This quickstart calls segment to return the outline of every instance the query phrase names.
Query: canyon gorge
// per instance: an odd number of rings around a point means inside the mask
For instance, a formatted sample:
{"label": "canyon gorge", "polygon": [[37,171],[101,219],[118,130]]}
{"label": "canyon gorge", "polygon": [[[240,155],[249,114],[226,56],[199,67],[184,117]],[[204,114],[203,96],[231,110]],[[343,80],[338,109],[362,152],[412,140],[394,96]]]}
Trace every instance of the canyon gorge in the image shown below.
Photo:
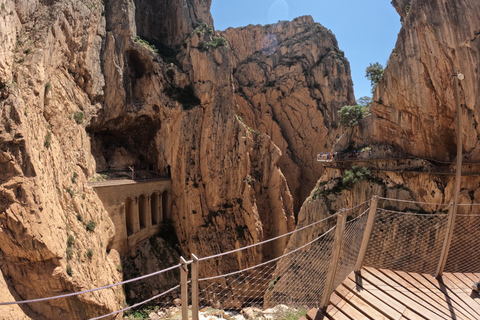
{"label": "canyon gorge", "polygon": [[[370,113],[353,128],[340,127],[338,112],[344,105],[356,105],[349,63],[332,32],[308,16],[264,26],[252,25],[220,31],[214,29],[210,12],[211,0],[0,0],[0,125],[0,295],[3,301],[18,301],[46,297],[103,286],[175,265],[182,255],[204,257],[244,247],[285,233],[377,196],[435,203],[451,203],[455,182],[453,176],[432,174],[426,170],[456,151],[455,101],[451,73],[461,72],[466,75],[460,86],[463,123],[463,149],[471,161],[478,160],[480,35],[480,3],[475,0],[392,0],[403,24],[383,77],[374,92]],[[25,305],[1,306],[2,314],[9,319],[85,319],[110,313],[172,285],[178,275],[168,273],[132,286],[116,287],[86,295]],[[353,186],[341,186],[345,169],[323,167],[316,158],[318,152],[361,148],[370,147],[374,156],[388,158],[398,153],[408,154],[410,161],[401,165],[394,161],[382,160],[377,163],[379,171]],[[282,255],[299,238],[281,239],[250,253],[229,255],[201,265],[200,274],[204,277],[249,267]],[[112,173],[135,171],[139,178],[144,171],[169,183],[134,196],[125,193],[113,204],[113,195],[91,187]],[[480,203],[480,176],[466,176],[462,178],[461,203]],[[129,221],[128,212],[130,203],[139,202],[140,211],[151,205],[151,215]],[[158,233],[127,243],[133,231],[158,224]],[[434,213],[438,208],[434,205],[409,208]],[[306,238],[317,237],[318,229]]]}

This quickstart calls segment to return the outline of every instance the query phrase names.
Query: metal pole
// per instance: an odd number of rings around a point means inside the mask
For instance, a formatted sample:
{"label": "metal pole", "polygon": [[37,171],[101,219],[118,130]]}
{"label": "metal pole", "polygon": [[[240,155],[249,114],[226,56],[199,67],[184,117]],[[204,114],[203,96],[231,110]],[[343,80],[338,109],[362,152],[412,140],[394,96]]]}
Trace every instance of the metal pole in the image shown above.
{"label": "metal pole", "polygon": [[371,203],[369,214],[362,241],[357,260],[354,271],[357,272],[361,270],[367,249],[370,238],[372,232],[375,219],[379,196],[374,196]]}
{"label": "metal pole", "polygon": [[456,74],[453,74],[454,89],[455,97],[457,120],[457,157],[456,172],[454,196],[454,203],[453,207],[450,211],[447,228],[447,234],[445,239],[439,264],[435,276],[438,278],[442,276],[446,263],[451,242],[453,235],[453,231],[458,210],[458,202],[461,183],[462,159],[462,147],[463,143],[462,138],[462,116],[459,97],[458,81],[464,79],[464,75],[460,73]]}
{"label": "metal pole", "polygon": [[456,105],[457,121],[457,159],[456,176],[456,180],[455,184],[456,188],[455,190],[454,207],[455,205],[454,211],[454,215],[456,215],[458,208],[458,201],[460,189],[461,181],[462,159],[463,153],[462,147],[463,143],[462,138],[463,137],[462,132],[462,115],[460,106],[459,95],[458,83],[460,74],[456,74],[454,77],[455,101]]}
{"label": "metal pole", "polygon": [[438,266],[435,275],[436,278],[440,278],[442,275],[445,267],[452,238],[455,224],[455,220],[456,216],[454,214],[455,208],[456,207],[452,204],[449,211],[448,222],[447,221],[446,233],[442,249]]}
{"label": "metal pole", "polygon": [[192,320],[199,320],[199,303],[198,276],[198,266],[199,262],[197,257],[193,254],[192,255],[193,261],[191,269],[192,275],[191,273],[192,285]]}
{"label": "metal pole", "polygon": [[180,257],[181,263],[180,271],[181,275],[181,304],[182,316],[182,320],[188,320],[188,285],[187,280],[188,270],[187,261],[182,257]]}
{"label": "metal pole", "polygon": [[335,279],[336,271],[338,264],[340,256],[341,248],[342,248],[347,215],[343,209],[337,217],[337,222],[334,241],[331,256],[329,267],[326,279],[326,282],[321,300],[320,307],[321,311],[325,311],[329,303],[331,294],[335,288],[333,288]]}

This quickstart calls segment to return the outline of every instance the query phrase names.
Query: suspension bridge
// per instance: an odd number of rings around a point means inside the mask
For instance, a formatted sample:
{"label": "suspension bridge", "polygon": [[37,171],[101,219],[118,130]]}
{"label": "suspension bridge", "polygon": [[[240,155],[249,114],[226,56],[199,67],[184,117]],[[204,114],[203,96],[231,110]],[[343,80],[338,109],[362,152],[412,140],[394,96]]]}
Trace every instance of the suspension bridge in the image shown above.
{"label": "suspension bridge", "polygon": [[[306,316],[300,319],[411,319],[480,319],[480,296],[472,287],[480,278],[480,227],[480,207],[476,204],[462,205],[456,214],[452,204],[438,204],[375,197],[350,209],[343,209],[336,213],[280,236],[241,248],[211,256],[198,258],[194,253],[188,261],[182,257],[180,263],[154,273],[103,287],[51,297],[20,301],[1,302],[0,307],[15,304],[46,303],[50,300],[69,298],[135,282],[164,273],[176,271],[178,275],[178,284],[143,301],[108,314],[96,315],[90,319],[112,318],[121,313],[150,302],[161,308],[173,307],[173,298],[178,294],[181,299],[180,314],[182,319],[199,319],[199,310],[208,307],[224,310],[240,310],[247,307],[254,307],[263,310],[281,305],[291,310],[305,310]],[[255,257],[255,253],[262,252],[262,246],[286,239],[290,241],[283,255],[267,261],[250,261],[226,272],[222,271],[222,261],[244,255]],[[428,208],[431,213],[419,212],[419,208]],[[386,209],[396,207],[407,208],[401,211]]]}

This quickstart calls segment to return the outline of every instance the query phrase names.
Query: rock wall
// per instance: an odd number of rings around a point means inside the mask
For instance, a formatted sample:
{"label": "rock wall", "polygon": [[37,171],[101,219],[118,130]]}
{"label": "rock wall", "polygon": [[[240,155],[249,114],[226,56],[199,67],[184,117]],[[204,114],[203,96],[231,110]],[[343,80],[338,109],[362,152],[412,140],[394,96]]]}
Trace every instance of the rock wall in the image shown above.
{"label": "rock wall", "polygon": [[[460,83],[460,96],[463,124],[463,149],[470,161],[478,161],[478,130],[479,94],[478,89],[479,77],[480,23],[480,2],[473,0],[435,0],[429,1],[411,0],[392,1],[400,15],[403,25],[383,76],[375,91],[371,108],[372,115],[362,120],[360,126],[345,130],[334,150],[341,150],[350,145],[357,146],[371,145],[373,154],[384,154],[385,159],[400,154],[416,155],[418,159],[410,161],[412,166],[432,168],[439,163],[427,159],[445,160],[446,153],[456,154],[456,111],[452,73],[465,73],[465,80]],[[342,185],[345,169],[329,169],[321,178],[300,211],[298,226],[305,225],[323,218],[342,208],[349,208],[376,195],[388,198],[443,204],[452,202],[455,182],[455,176],[421,172],[407,172],[405,164],[398,167],[384,159],[383,163],[390,171],[373,172],[367,179],[350,186]],[[459,203],[468,204],[479,202],[479,176],[462,176]],[[435,205],[415,205],[390,201],[381,201],[381,207],[401,210],[419,210],[423,213],[434,213],[440,209]],[[458,211],[465,214],[473,213],[474,207],[462,207]],[[385,252],[391,250],[394,244],[381,240]],[[292,237],[289,246],[307,239]],[[378,162],[366,166],[374,167],[381,166]],[[305,237],[315,237],[315,232]]]}
{"label": "rock wall", "polygon": [[[322,171],[314,163],[316,152],[330,148],[337,136],[336,110],[354,100],[348,64],[331,33],[307,17],[266,27],[250,27],[220,33],[213,30],[209,1],[90,0],[74,1],[0,0],[0,148],[0,295],[6,299],[31,299],[107,285],[121,280],[122,264],[141,274],[166,266],[157,251],[167,252],[173,265],[179,259],[173,247],[187,257],[192,253],[202,257],[238,248],[291,231],[295,226],[294,201],[299,204]],[[129,166],[171,174],[172,227],[178,242],[166,236],[147,240],[122,258],[114,248],[115,226],[97,195],[86,183],[100,171],[124,169]],[[121,287],[80,297],[9,308],[7,313],[11,319],[85,319],[117,310],[126,302]],[[287,244],[283,239],[264,246],[261,252],[233,255],[202,264],[200,272],[203,277],[250,266],[282,254]],[[161,288],[143,282],[140,288],[128,288],[128,294],[138,299]],[[165,280],[169,286],[176,274]]]}
{"label": "rock wall", "polygon": [[396,7],[402,18],[402,27],[382,80],[375,91],[372,108],[373,116],[371,120],[366,126],[367,130],[359,139],[367,141],[394,145],[398,149],[405,150],[415,155],[443,160],[446,153],[456,154],[456,110],[452,73],[462,72],[465,76],[465,80],[460,82],[460,99],[463,123],[462,131],[463,137],[463,149],[474,159],[478,159],[478,127],[480,104],[478,86],[480,75],[478,71],[480,60],[480,2],[472,0],[445,0],[423,1],[418,0],[400,1],[396,0]]}
{"label": "rock wall", "polygon": [[[52,296],[110,284],[120,280],[121,276],[116,269],[121,260],[116,252],[106,250],[114,234],[114,227],[98,198],[86,185],[87,178],[95,172],[95,163],[90,151],[90,142],[84,126],[100,106],[95,100],[102,95],[103,79],[99,57],[105,32],[105,20],[102,14],[102,5],[99,1],[67,2],[9,1],[0,2],[0,49],[0,75],[2,96],[0,94],[0,226],[0,268],[3,276],[1,297],[13,297],[21,300]],[[107,313],[119,307],[123,300],[121,291],[117,289],[84,296],[10,308],[9,318],[82,319]]]}
{"label": "rock wall", "polygon": [[316,162],[316,154],[329,151],[339,136],[340,130],[337,126],[337,111],[345,105],[351,105],[355,102],[349,64],[331,31],[314,22],[311,16],[295,18],[292,22],[285,21],[265,26],[249,26],[235,29],[230,28],[221,33],[228,41],[232,49],[232,62],[236,102],[238,106],[238,113],[246,124],[262,133],[269,135],[282,152],[279,165],[287,180],[295,202],[295,210],[298,214],[301,205],[308,195],[323,172],[323,168]]}
{"label": "rock wall", "polygon": [[[294,228],[293,200],[285,179],[277,165],[282,153],[267,135],[253,132],[237,118],[231,75],[231,49],[211,29],[210,3],[202,1],[182,6],[180,2],[127,1],[2,1],[0,16],[0,34],[4,40],[0,46],[0,140],[1,148],[0,221],[2,296],[21,300],[43,297],[105,285],[121,280],[121,258],[112,247],[115,228],[98,197],[85,183],[98,171],[117,169],[132,165],[139,169],[151,169],[161,173],[172,172],[172,222],[182,253],[187,256],[192,252],[201,257],[230,250],[287,232]],[[126,298],[119,288],[88,296],[10,308],[10,318],[85,319],[119,309]],[[206,263],[202,268],[201,275],[246,267],[282,253],[287,243],[278,242],[253,256],[244,255],[216,261],[224,270],[215,270]],[[168,13],[161,26],[144,17],[153,12],[165,14],[164,8]],[[142,265],[150,242],[146,241],[144,250],[133,250],[141,261],[127,261],[133,265]]]}

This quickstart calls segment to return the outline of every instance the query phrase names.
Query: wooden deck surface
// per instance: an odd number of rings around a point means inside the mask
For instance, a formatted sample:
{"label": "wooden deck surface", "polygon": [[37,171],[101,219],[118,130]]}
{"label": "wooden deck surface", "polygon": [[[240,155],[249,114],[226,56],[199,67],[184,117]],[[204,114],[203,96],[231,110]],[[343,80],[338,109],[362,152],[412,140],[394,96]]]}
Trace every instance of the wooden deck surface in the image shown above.
{"label": "wooden deck surface", "polygon": [[470,320],[480,320],[480,295],[473,293],[471,288],[474,282],[480,280],[480,273],[472,274],[448,273],[443,275],[442,282],[427,274],[419,274],[371,268],[363,268],[360,275],[351,274],[332,294],[326,316],[321,316],[319,311],[315,319],[364,320],[378,319],[441,320],[447,319]]}

